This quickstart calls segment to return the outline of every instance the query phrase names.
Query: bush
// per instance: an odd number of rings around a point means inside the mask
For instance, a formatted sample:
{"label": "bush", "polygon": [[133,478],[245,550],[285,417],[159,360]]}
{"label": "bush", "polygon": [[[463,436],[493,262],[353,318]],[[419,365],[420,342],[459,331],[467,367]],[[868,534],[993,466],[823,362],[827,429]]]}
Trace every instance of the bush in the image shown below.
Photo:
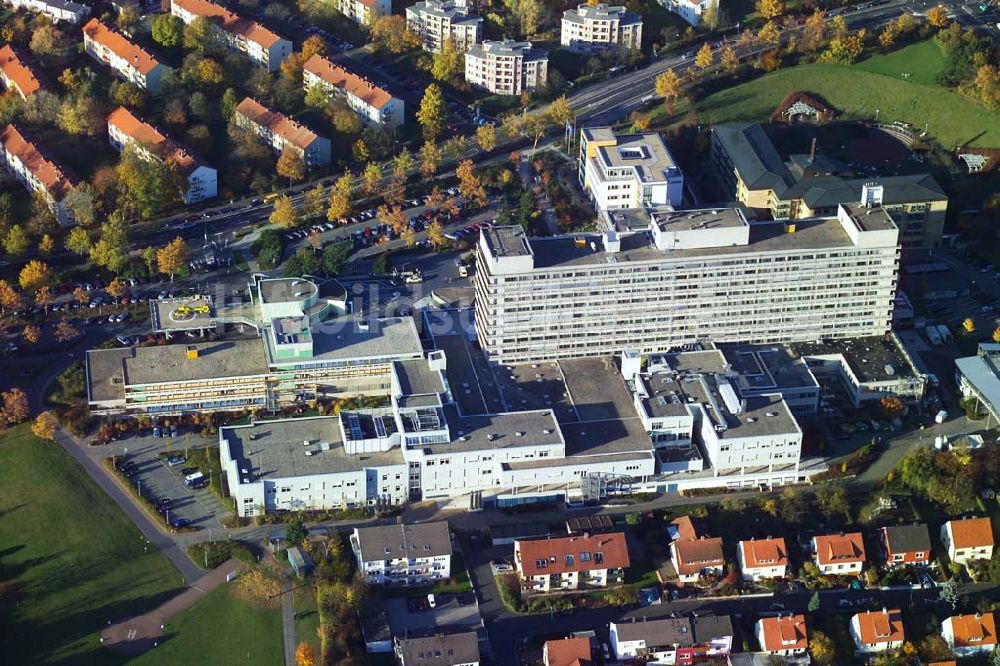
{"label": "bush", "polygon": [[277,267],[281,262],[284,246],[283,240],[281,235],[277,230],[269,229],[261,233],[257,241],[253,244],[252,249],[260,268],[267,270]]}
{"label": "bush", "polygon": [[248,546],[238,541],[225,540],[221,541],[202,542],[194,544],[188,547],[187,552],[191,559],[200,567],[208,569],[214,569],[229,559],[234,558],[242,562],[249,564],[256,562],[256,557]]}

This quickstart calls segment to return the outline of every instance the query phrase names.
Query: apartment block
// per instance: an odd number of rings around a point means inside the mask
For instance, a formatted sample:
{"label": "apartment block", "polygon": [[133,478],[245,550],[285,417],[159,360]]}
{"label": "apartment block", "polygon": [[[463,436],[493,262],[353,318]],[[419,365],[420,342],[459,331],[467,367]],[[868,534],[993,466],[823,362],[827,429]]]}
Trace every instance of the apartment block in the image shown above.
{"label": "apartment block", "polygon": [[630,565],[628,549],[624,533],[610,533],[594,535],[580,535],[557,538],[525,540],[516,540],[514,544],[514,562],[521,579],[522,586],[527,592],[542,593],[607,587],[622,584],[624,580],[624,572]]}
{"label": "apartment block", "polygon": [[24,54],[14,49],[12,45],[8,44],[0,48],[0,80],[5,90],[14,91],[24,100],[42,88],[39,76],[34,67]]}
{"label": "apartment block", "polygon": [[898,228],[880,208],[842,204],[836,217],[789,223],[748,221],[740,209],[652,210],[630,231],[529,239],[520,227],[500,226],[481,233],[477,250],[476,293],[476,331],[489,362],[500,364],[531,363],[562,358],[611,354],[630,349],[640,354],[653,354],[704,341],[764,344],[883,335],[890,327],[899,263]]}
{"label": "apartment block", "polygon": [[848,168],[816,154],[794,154],[782,159],[764,128],[756,124],[731,124],[712,127],[711,162],[722,196],[732,198],[763,215],[778,219],[798,220],[834,214],[840,204],[857,201],[863,190],[871,194],[872,200],[890,215],[900,230],[900,243],[905,247],[932,247],[940,244],[949,198],[931,174],[855,178]]}
{"label": "apartment block", "polygon": [[303,69],[303,85],[307,91],[314,86],[319,86],[329,95],[339,96],[346,101],[349,107],[356,112],[365,123],[388,129],[400,126],[404,121],[404,102],[364,77],[349,71],[321,55],[315,54],[305,62]]}
{"label": "apartment block", "polygon": [[975,400],[979,409],[983,410],[995,419],[1000,419],[1000,343],[980,343],[976,355],[955,359],[955,382],[963,398]]}
{"label": "apartment block", "polygon": [[450,577],[453,550],[447,521],[392,525],[355,528],[350,539],[359,570],[370,585],[427,585]]}
{"label": "apartment block", "polygon": [[664,141],[657,133],[618,135],[609,127],[582,129],[578,165],[578,175],[581,186],[599,211],[619,209],[633,209],[660,205],[681,206],[683,197],[683,175]]}
{"label": "apartment block", "polygon": [[231,121],[258,136],[261,142],[269,146],[276,155],[287,149],[299,153],[308,168],[328,166],[331,160],[331,144],[329,139],[318,135],[310,129],[279,112],[270,110],[248,96],[234,110]]}
{"label": "apartment block", "polygon": [[613,49],[624,50],[641,50],[643,18],[638,14],[629,11],[623,6],[610,6],[603,3],[594,5],[582,4],[575,9],[566,10],[562,16],[560,41],[563,46],[578,52],[589,52]]}
{"label": "apartment block", "polygon": [[424,49],[435,53],[440,51],[449,38],[453,40],[457,49],[461,52],[465,52],[472,46],[480,42],[482,38],[483,19],[474,13],[466,0],[421,0],[406,9],[407,28],[418,36]]}
{"label": "apartment block", "polygon": [[217,195],[217,172],[187,150],[164,135],[153,126],[141,120],[124,107],[119,107],[107,117],[109,141],[118,151],[123,151],[127,145],[134,145],[149,158],[159,160],[176,167],[188,184],[183,196],[184,203],[189,205],[213,198]]}
{"label": "apartment block", "polygon": [[219,27],[223,40],[229,49],[244,54],[253,62],[271,72],[279,71],[281,63],[292,53],[292,43],[255,21],[241,17],[219,5],[205,0],[171,0],[170,12],[187,24],[200,17],[209,19]]}
{"label": "apartment block", "polygon": [[401,638],[395,636],[393,649],[400,666],[480,666],[479,638],[474,630],[465,632],[447,633],[438,632],[430,636]]}
{"label": "apartment block", "polygon": [[110,67],[116,76],[154,94],[159,92],[163,80],[171,74],[171,69],[159,61],[145,50],[131,42],[119,33],[95,19],[91,19],[83,28],[85,51],[94,59]]}
{"label": "apartment block", "polygon": [[663,0],[663,6],[668,10],[677,14],[692,26],[696,27],[700,25],[703,14],[714,4],[717,8],[719,5],[719,0]]}
{"label": "apartment block", "polygon": [[59,164],[46,154],[43,148],[11,123],[0,134],[0,164],[30,192],[41,192],[46,198],[60,225],[67,226],[73,223],[71,215],[62,203],[65,197],[76,185],[75,176],[67,169]]}
{"label": "apartment block", "polygon": [[342,14],[349,19],[363,26],[370,26],[376,17],[391,15],[392,7],[391,0],[333,0],[333,6]]}
{"label": "apartment block", "polygon": [[67,0],[6,0],[6,4],[16,9],[23,9],[46,15],[55,22],[65,22],[78,25],[91,13],[91,8],[87,5]]}
{"label": "apartment block", "polygon": [[488,41],[470,46],[465,55],[465,79],[469,84],[485,89],[494,94],[515,95],[531,91],[546,84],[547,80],[548,52],[543,49],[533,47],[531,42],[516,42],[512,40]]}

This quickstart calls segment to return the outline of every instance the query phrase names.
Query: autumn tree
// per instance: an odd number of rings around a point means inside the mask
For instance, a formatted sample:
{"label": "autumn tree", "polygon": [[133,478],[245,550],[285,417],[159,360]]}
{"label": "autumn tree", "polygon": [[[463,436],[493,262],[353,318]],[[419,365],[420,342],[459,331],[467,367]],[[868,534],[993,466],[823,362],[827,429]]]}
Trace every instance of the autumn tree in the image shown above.
{"label": "autumn tree", "polygon": [[976,331],[975,322],[971,317],[964,319],[962,323],[962,327],[966,334],[972,334]]}
{"label": "autumn tree", "polygon": [[739,59],[735,51],[731,45],[728,45],[723,49],[720,61],[721,68],[728,74],[734,75],[739,71],[740,65]]}
{"label": "autumn tree", "polygon": [[943,5],[938,5],[929,9],[926,14],[927,21],[929,25],[940,30],[944,28],[948,25],[948,11]]}
{"label": "autumn tree", "polygon": [[397,55],[420,46],[419,38],[407,29],[405,17],[398,15],[386,15],[376,17],[370,24],[370,37],[377,47]]}
{"label": "autumn tree", "polygon": [[784,0],[757,0],[756,7],[758,14],[766,21],[770,21],[782,15],[784,11]]}
{"label": "autumn tree", "polygon": [[300,182],[306,179],[306,165],[301,153],[295,150],[289,148],[285,148],[280,155],[277,161],[276,170],[279,175],[289,179],[292,182]]}
{"label": "autumn tree", "polygon": [[464,73],[464,56],[462,52],[456,45],[453,37],[449,35],[446,39],[440,51],[434,55],[431,72],[434,79],[443,82],[447,82],[455,80]]}
{"label": "autumn tree", "polygon": [[58,425],[58,419],[53,411],[49,410],[41,413],[37,416],[31,427],[32,433],[37,437],[44,440],[54,441],[56,432]]}
{"label": "autumn tree", "polygon": [[6,280],[0,279],[0,316],[5,316],[7,311],[18,309],[21,305],[21,297],[16,291]]}
{"label": "autumn tree", "polygon": [[845,64],[851,64],[863,53],[866,34],[866,30],[862,28],[855,33],[850,33],[840,36],[835,36],[831,39],[827,50],[822,54],[821,59],[826,62],[837,62]]}
{"label": "autumn tree", "polygon": [[55,295],[50,286],[42,286],[35,290],[34,295],[34,300],[36,304],[44,308],[47,315],[49,306],[54,301]]}
{"label": "autumn tree", "polygon": [[544,0],[509,0],[504,3],[510,10],[516,22],[522,37],[526,38],[537,34],[546,20],[548,11]]}
{"label": "autumn tree", "polygon": [[162,248],[157,251],[157,264],[159,272],[169,276],[172,283],[176,274],[187,264],[190,254],[190,250],[187,244],[182,237],[179,236]]}
{"label": "autumn tree", "polygon": [[76,226],[71,229],[65,240],[65,249],[76,254],[83,256],[89,253],[91,246],[90,238],[88,232],[82,227]]}
{"label": "autumn tree", "polygon": [[672,114],[674,112],[676,101],[680,94],[682,89],[682,80],[675,70],[671,69],[667,69],[655,79],[655,89],[657,94],[664,99],[664,104],[667,112]]}
{"label": "autumn tree", "polygon": [[19,257],[23,255],[30,246],[30,240],[27,233],[21,225],[16,224],[11,226],[3,240],[3,246],[8,255],[15,257]]}
{"label": "autumn tree", "polygon": [[59,342],[68,342],[75,339],[80,336],[80,331],[73,326],[70,322],[62,318],[57,324],[54,333],[55,340]]}
{"label": "autumn tree", "polygon": [[362,139],[360,139],[354,143],[352,147],[352,157],[358,162],[367,162],[370,158],[370,152],[366,142]]}
{"label": "autumn tree", "polygon": [[441,247],[447,243],[447,240],[444,235],[444,229],[440,221],[435,218],[427,228],[427,237],[430,242],[436,249]]}
{"label": "autumn tree", "polygon": [[183,179],[176,164],[150,158],[141,148],[128,144],[122,154],[122,158],[116,170],[118,178],[119,206],[125,216],[135,215],[143,219],[153,219],[168,207],[181,203],[185,187],[182,183]]}
{"label": "autumn tree", "polygon": [[825,39],[827,27],[827,14],[822,10],[817,7],[810,16],[806,18],[799,43],[800,50],[806,53],[815,52],[821,47]]}
{"label": "autumn tree", "polygon": [[904,410],[904,403],[899,397],[891,395],[884,395],[879,400],[879,406],[881,414],[886,418],[892,418],[902,415]]}
{"label": "autumn tree", "polygon": [[9,424],[14,425],[27,421],[30,416],[30,408],[28,398],[25,392],[19,388],[15,387],[2,394],[3,402],[3,412]]}
{"label": "autumn tree", "polygon": [[38,326],[31,324],[27,324],[22,331],[22,336],[25,342],[33,345],[38,343],[41,338],[41,330]]}
{"label": "autumn tree", "polygon": [[491,124],[487,124],[477,127],[475,133],[475,138],[480,148],[484,152],[491,152],[496,146],[497,138],[495,125]]}
{"label": "autumn tree", "polygon": [[814,663],[820,666],[830,666],[836,662],[837,656],[837,652],[833,641],[825,634],[818,630],[813,630],[809,632],[809,651]]}
{"label": "autumn tree", "polygon": [[90,293],[80,287],[76,287],[72,293],[73,300],[81,305],[86,305],[90,300]]}
{"label": "autumn tree", "polygon": [[562,95],[551,103],[547,109],[546,114],[552,123],[559,126],[564,126],[575,119],[575,113],[565,95]]}
{"label": "autumn tree", "polygon": [[409,174],[414,168],[415,164],[412,155],[405,146],[393,160],[393,177],[405,181]]}
{"label": "autumn tree", "polygon": [[369,162],[366,166],[362,174],[362,189],[368,195],[375,195],[379,190],[383,176],[381,167],[376,162]]}
{"label": "autumn tree", "polygon": [[183,27],[182,38],[183,45],[186,50],[198,51],[205,54],[221,53],[223,41],[220,27],[211,19],[203,16],[199,16]]}
{"label": "autumn tree", "polygon": [[422,125],[425,141],[436,141],[443,130],[447,119],[447,110],[443,94],[438,84],[431,84],[426,88],[417,113],[417,120]]}
{"label": "autumn tree", "polygon": [[780,36],[778,28],[774,21],[769,20],[761,27],[756,36],[757,40],[764,44],[777,44],[780,40]]}
{"label": "autumn tree", "polygon": [[763,72],[772,72],[781,66],[781,49],[775,48],[763,52],[758,59],[757,65]]}
{"label": "autumn tree", "polygon": [[421,147],[418,155],[420,164],[420,173],[424,178],[429,179],[436,173],[441,157],[441,153],[439,148],[435,142],[425,142]]}
{"label": "autumn tree", "polygon": [[328,201],[327,216],[328,221],[335,222],[350,215],[351,210],[352,177],[349,171],[340,176],[331,188]]}
{"label": "autumn tree", "polygon": [[44,262],[37,260],[30,260],[22,269],[19,274],[19,283],[22,289],[26,292],[31,292],[48,285],[51,281],[53,276],[51,268]]}
{"label": "autumn tree", "polygon": [[295,656],[296,662],[296,666],[316,666],[316,661],[313,649],[309,643],[302,641],[297,645]]}
{"label": "autumn tree", "polygon": [[695,65],[704,70],[710,68],[714,63],[715,59],[711,44],[706,41],[697,52],[695,56]]}
{"label": "autumn tree", "polygon": [[465,200],[479,207],[485,206],[487,202],[487,196],[484,188],[475,170],[472,160],[466,159],[459,164],[455,171],[456,176],[460,193]]}
{"label": "autumn tree", "polygon": [[269,217],[269,222],[283,229],[293,228],[299,224],[300,220],[298,212],[294,203],[288,195],[281,195],[274,203],[272,211]]}
{"label": "autumn tree", "polygon": [[114,299],[119,299],[125,296],[128,291],[128,286],[126,282],[119,277],[116,276],[108,285],[106,288],[107,293]]}
{"label": "autumn tree", "polygon": [[305,191],[303,198],[303,207],[304,215],[310,218],[322,216],[326,210],[326,193],[322,184],[318,184],[313,187]]}

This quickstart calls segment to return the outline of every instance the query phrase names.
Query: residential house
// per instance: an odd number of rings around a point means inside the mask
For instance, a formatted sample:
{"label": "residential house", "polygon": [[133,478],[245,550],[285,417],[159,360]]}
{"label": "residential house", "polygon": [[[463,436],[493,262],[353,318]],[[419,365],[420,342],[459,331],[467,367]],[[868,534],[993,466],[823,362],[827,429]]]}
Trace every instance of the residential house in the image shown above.
{"label": "residential house", "polygon": [[611,533],[532,540],[516,540],[514,544],[515,565],[521,578],[523,588],[532,592],[545,592],[583,589],[595,587],[606,587],[622,583],[624,570],[630,566],[629,554],[624,533]]}
{"label": "residential house", "polygon": [[546,641],[543,646],[543,666],[590,666],[593,657],[590,639],[586,637],[576,637],[563,639]]}
{"label": "residential house", "polygon": [[165,78],[170,75],[171,70],[142,48],[133,43],[116,31],[108,27],[96,19],[91,19],[83,28],[85,51],[93,58],[109,66],[118,77],[154,94],[158,93]]}
{"label": "residential house", "polygon": [[21,8],[46,15],[54,22],[67,22],[78,26],[91,12],[91,8],[87,5],[67,0],[6,0],[6,3],[16,9]]}
{"label": "residential house", "polygon": [[136,146],[148,157],[160,160],[175,167],[186,180],[187,187],[183,194],[184,203],[189,205],[213,198],[217,195],[217,172],[187,150],[164,135],[151,125],[138,118],[124,107],[120,107],[107,116],[109,139],[112,146],[121,152],[129,144]]}
{"label": "residential house", "polygon": [[656,620],[614,622],[610,624],[610,644],[613,655],[619,661],[635,660],[648,664],[692,664],[715,657],[725,657],[732,650],[733,632],[732,624],[728,616],[689,618],[667,618]]}
{"label": "residential house", "polygon": [[63,202],[66,196],[76,185],[76,180],[71,172],[46,155],[42,148],[11,123],[0,134],[0,164],[29,191],[42,193],[56,217],[60,225],[67,226],[74,222],[70,213],[64,206]]}
{"label": "residential house", "polygon": [[885,555],[887,565],[891,567],[911,565],[926,565],[930,562],[931,550],[931,544],[927,526],[923,524],[914,524],[912,525],[899,525],[883,527],[879,533],[880,539]]}
{"label": "residential house", "polygon": [[370,26],[377,17],[390,15],[392,10],[391,0],[333,0],[333,6],[342,14],[359,25]]}
{"label": "residential house", "polygon": [[321,167],[331,164],[331,144],[328,138],[322,137],[303,125],[279,112],[271,111],[248,96],[238,104],[233,113],[232,120],[235,124],[257,135],[262,143],[271,147],[274,153],[279,154],[287,149],[298,153],[308,167]]}
{"label": "residential house", "polygon": [[547,80],[548,52],[540,48],[534,48],[531,42],[518,42],[511,40],[487,41],[470,46],[465,55],[465,80],[470,84],[484,89],[494,94],[509,95],[519,95],[524,92],[532,91],[546,84]]}
{"label": "residential house", "polygon": [[815,554],[816,563],[821,573],[827,575],[848,575],[860,573],[866,562],[866,557],[864,543],[861,533],[849,533],[845,534],[814,536],[812,542],[812,547]]}
{"label": "residential house", "polygon": [[373,82],[334,63],[324,56],[317,54],[310,57],[303,65],[303,84],[306,91],[315,86],[319,86],[329,95],[337,95],[344,99],[350,108],[367,124],[389,129],[402,125],[404,121],[404,102]]}
{"label": "residential house", "polygon": [[765,539],[755,539],[740,541],[737,545],[737,557],[744,581],[758,581],[764,579],[782,578],[786,575],[788,563],[788,553],[784,539],[769,537]]}
{"label": "residential house", "polygon": [[963,565],[979,560],[990,560],[993,554],[994,540],[991,521],[989,517],[957,519],[946,522],[941,528],[940,535],[942,544],[951,560]]}
{"label": "residential house", "polygon": [[724,569],[725,563],[722,538],[715,538],[702,537],[694,540],[678,540],[671,543],[670,548],[671,558],[680,581],[686,583],[696,582],[703,576],[720,574]]}
{"label": "residential house", "polygon": [[436,53],[440,51],[448,39],[452,39],[457,49],[463,53],[482,39],[483,18],[472,12],[466,0],[421,0],[406,9],[407,29],[419,37],[423,49]]}
{"label": "residential house", "polygon": [[402,524],[355,528],[350,540],[359,568],[368,583],[376,585],[425,585],[450,577],[451,571],[452,544],[446,520],[426,523]]}
{"label": "residential house", "polygon": [[994,614],[990,612],[951,616],[945,619],[942,624],[941,635],[957,657],[961,658],[974,656],[978,654],[990,655],[998,645]]}
{"label": "residential house", "polygon": [[897,609],[883,609],[879,611],[866,611],[853,616],[850,623],[850,634],[856,646],[856,652],[863,654],[871,654],[899,648],[903,644],[905,637],[901,611]]}
{"label": "residential house", "polygon": [[0,49],[0,81],[5,89],[15,91],[22,99],[26,99],[31,95],[41,89],[40,74],[37,74],[33,66],[28,59],[11,45],[7,44]]}
{"label": "residential house", "polygon": [[762,651],[779,656],[793,656],[805,654],[808,648],[808,638],[805,617],[801,614],[788,614],[775,617],[765,617],[758,620],[755,625],[755,634]]}
{"label": "residential house", "polygon": [[430,636],[413,638],[395,638],[395,653],[401,666],[479,666],[480,660],[477,634],[473,631],[448,634],[435,634]]}
{"label": "residential house", "polygon": [[677,14],[692,26],[697,27],[701,22],[703,14],[714,4],[717,10],[719,6],[719,0],[664,0],[663,4],[668,10]]}
{"label": "residential house", "polygon": [[575,9],[565,10],[561,20],[561,45],[578,52],[592,52],[612,49],[637,51],[641,49],[642,28],[643,24],[642,18],[639,14],[629,11],[623,6],[610,6],[603,3],[594,5],[582,4]]}
{"label": "residential house", "polygon": [[244,54],[253,62],[271,72],[278,72],[281,64],[292,52],[292,42],[280,36],[256,21],[242,17],[215,3],[204,0],[171,0],[171,13],[187,24],[200,17],[209,19],[217,25],[228,48]]}

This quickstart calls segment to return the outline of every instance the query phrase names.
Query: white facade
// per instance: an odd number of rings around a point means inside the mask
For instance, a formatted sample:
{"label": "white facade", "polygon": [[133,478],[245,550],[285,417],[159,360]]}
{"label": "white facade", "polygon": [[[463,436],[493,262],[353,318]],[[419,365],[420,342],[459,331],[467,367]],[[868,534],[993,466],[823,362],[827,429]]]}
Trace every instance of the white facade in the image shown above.
{"label": "white facade", "polygon": [[702,19],[702,15],[713,5],[718,6],[718,0],[662,0],[662,2],[667,9],[677,14],[692,26],[697,27],[700,23]]}
{"label": "white facade", "polygon": [[235,109],[231,121],[257,135],[262,143],[271,147],[272,151],[279,155],[286,149],[294,151],[300,154],[307,167],[311,168],[329,165],[331,160],[331,144],[329,139],[318,135],[303,125],[279,112],[272,111],[247,96]]}
{"label": "white facade", "polygon": [[776,617],[761,618],[755,624],[755,635],[762,651],[774,655],[789,657],[806,654],[808,648],[806,623],[803,615],[780,615]]}
{"label": "white facade", "polygon": [[547,81],[548,54],[545,50],[532,48],[531,42],[517,42],[506,40],[501,42],[495,41],[488,41],[470,47],[465,56],[465,80],[472,85],[483,88],[495,94],[516,95],[544,86]]}
{"label": "white facade", "polygon": [[964,537],[956,538],[956,530],[964,533],[967,527],[961,523],[967,523],[971,520],[978,521],[984,521],[987,526],[989,525],[989,518],[984,519],[954,520],[944,523],[940,530],[940,538],[950,560],[962,565],[966,565],[974,561],[987,561],[992,558],[994,546],[991,532],[987,535],[987,529],[976,530],[981,534],[981,538],[971,539]]}
{"label": "white facade", "polygon": [[598,211],[669,205],[675,208],[681,206],[683,198],[683,175],[661,136],[656,133],[625,135],[615,135],[611,128],[585,128],[581,133],[579,160],[580,183]]}
{"label": "white facade", "polygon": [[471,12],[466,0],[422,0],[407,8],[406,12],[407,28],[418,36],[424,49],[433,52],[440,52],[449,37],[454,41],[457,50],[464,53],[472,46],[480,42],[482,38],[483,18]]}
{"label": "white facade", "polygon": [[145,51],[95,19],[91,19],[83,28],[84,46],[86,53],[96,60],[108,66],[120,78],[130,82],[152,94],[157,94],[165,77],[169,76],[171,69],[159,62]]}
{"label": "white facade", "polygon": [[631,50],[641,50],[642,18],[637,14],[628,11],[622,6],[609,6],[602,3],[595,5],[582,4],[576,9],[566,10],[562,16],[560,41],[562,45],[578,52],[586,52],[610,49]]}
{"label": "white facade", "polygon": [[783,578],[787,572],[787,553],[783,539],[767,539],[737,542],[737,559],[744,581],[758,581],[766,579]]}
{"label": "white facade", "polygon": [[404,101],[366,79],[317,54],[313,56],[303,65],[303,84],[306,91],[315,86],[319,86],[329,95],[340,95],[347,103],[349,107],[357,113],[364,123],[390,129],[400,126],[404,121]]}
{"label": "white facade", "polygon": [[[898,249],[894,233],[867,243],[853,242],[837,218],[798,223],[795,233],[787,233],[780,223],[737,223],[733,212],[731,225],[746,224],[747,243],[731,245],[726,211],[701,211],[701,219],[727,225],[720,238],[726,245],[672,249],[673,234],[665,233],[663,244],[651,243],[646,231],[528,239],[519,227],[497,227],[480,234],[476,275],[476,332],[490,362],[508,364],[617,353],[626,348],[645,354],[660,352],[701,341],[767,343],[883,335],[889,329],[898,269]],[[705,228],[706,236],[719,229]]]}
{"label": "white facade", "polygon": [[205,0],[171,0],[171,13],[187,24],[200,17],[213,19],[219,28],[223,39],[229,49],[245,54],[251,61],[271,72],[278,72],[281,64],[292,52],[292,43],[256,22],[239,16],[221,6]]}
{"label": "white facade", "polygon": [[995,625],[995,618],[993,613],[978,613],[969,615],[952,616],[945,619],[941,626],[941,635],[957,657],[962,658],[991,654],[998,644]]}
{"label": "white facade", "polygon": [[74,221],[70,213],[63,204],[63,200],[76,184],[74,178],[59,165],[43,155],[37,146],[28,139],[13,125],[8,125],[0,134],[0,165],[31,192],[42,192],[61,226],[70,226]]}
{"label": "white facade", "polygon": [[360,25],[370,25],[374,19],[380,16],[385,16],[391,14],[391,0],[333,0],[334,7],[342,14],[349,19]]}
{"label": "white facade", "polygon": [[428,585],[450,577],[452,552],[447,523],[438,522],[409,525],[401,524],[367,528],[355,528],[350,539],[352,549],[360,571],[368,584],[385,586],[400,585]]}
{"label": "white facade", "polygon": [[91,7],[69,0],[5,0],[7,4],[16,9],[21,8],[43,14],[49,17],[55,22],[66,22],[79,25],[90,13]]}
{"label": "white facade", "polygon": [[880,611],[869,611],[854,615],[850,621],[849,632],[855,644],[856,652],[863,655],[874,654],[900,648],[904,641],[904,634],[901,625],[901,614],[899,610],[888,610],[884,609]]}

